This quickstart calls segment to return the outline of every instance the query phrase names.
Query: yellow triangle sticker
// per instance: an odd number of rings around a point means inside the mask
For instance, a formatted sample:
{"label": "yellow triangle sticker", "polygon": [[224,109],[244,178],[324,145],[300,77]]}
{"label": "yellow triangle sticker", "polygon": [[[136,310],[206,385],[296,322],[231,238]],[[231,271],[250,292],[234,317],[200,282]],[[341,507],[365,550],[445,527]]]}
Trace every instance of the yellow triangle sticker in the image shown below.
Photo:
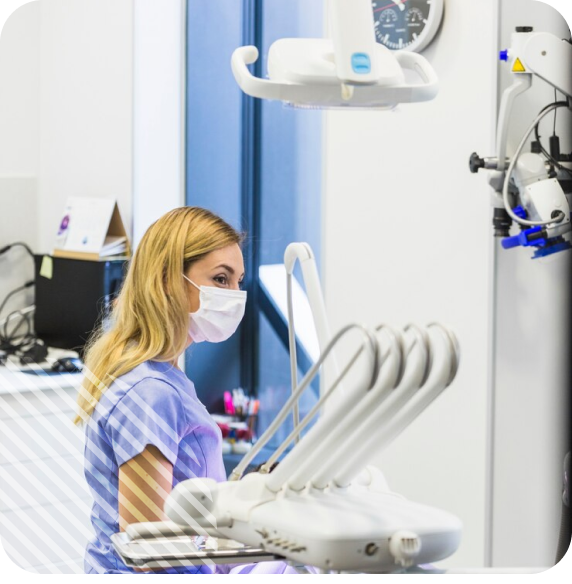
{"label": "yellow triangle sticker", "polygon": [[522,62],[518,57],[515,61],[512,71],[514,73],[522,73],[526,72],[526,70]]}

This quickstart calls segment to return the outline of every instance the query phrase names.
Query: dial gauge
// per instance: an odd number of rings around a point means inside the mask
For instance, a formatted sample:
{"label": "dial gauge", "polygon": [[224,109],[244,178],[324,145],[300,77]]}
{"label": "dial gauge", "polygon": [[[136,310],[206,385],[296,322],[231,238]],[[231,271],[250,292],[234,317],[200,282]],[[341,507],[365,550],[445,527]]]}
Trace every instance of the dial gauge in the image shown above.
{"label": "dial gauge", "polygon": [[444,0],[372,0],[376,40],[391,50],[404,50],[420,52],[428,46],[438,32],[444,14]]}

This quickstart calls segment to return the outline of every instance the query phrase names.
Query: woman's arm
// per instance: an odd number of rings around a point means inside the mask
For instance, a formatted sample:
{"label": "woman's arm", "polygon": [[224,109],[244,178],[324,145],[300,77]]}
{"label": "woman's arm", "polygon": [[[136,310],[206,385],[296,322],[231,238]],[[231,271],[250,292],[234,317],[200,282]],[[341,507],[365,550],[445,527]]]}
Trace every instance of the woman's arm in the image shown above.
{"label": "woman's arm", "polygon": [[143,522],[164,521],[168,520],[163,510],[166,499],[172,490],[173,466],[155,446],[148,445],[143,452],[119,467],[119,494],[118,499],[120,531],[125,531],[128,524]]}

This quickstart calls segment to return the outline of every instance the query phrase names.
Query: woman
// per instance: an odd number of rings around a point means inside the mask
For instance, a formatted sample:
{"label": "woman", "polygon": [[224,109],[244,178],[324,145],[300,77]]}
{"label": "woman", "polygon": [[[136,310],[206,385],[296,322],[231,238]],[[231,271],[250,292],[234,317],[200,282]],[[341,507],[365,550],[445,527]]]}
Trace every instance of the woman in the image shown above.
{"label": "woman", "polygon": [[[205,209],[186,207],[170,211],[148,229],[133,257],[107,331],[102,331],[91,341],[86,354],[85,376],[78,400],[78,416],[74,422],[86,424],[85,475],[94,499],[91,519],[97,537],[86,548],[85,569],[87,573],[133,573],[122,561],[111,544],[110,536],[133,522],[168,520],[162,510],[167,496],[177,483],[188,478],[209,477],[219,481],[226,480],[222,457],[220,431],[198,398],[193,385],[177,365],[179,357],[192,342],[222,342],[234,333],[244,314],[246,292],[239,290],[245,271],[241,249],[242,236],[220,218]],[[284,571],[284,564],[237,567],[236,571]],[[205,566],[164,570],[169,573],[211,573],[211,569]]]}

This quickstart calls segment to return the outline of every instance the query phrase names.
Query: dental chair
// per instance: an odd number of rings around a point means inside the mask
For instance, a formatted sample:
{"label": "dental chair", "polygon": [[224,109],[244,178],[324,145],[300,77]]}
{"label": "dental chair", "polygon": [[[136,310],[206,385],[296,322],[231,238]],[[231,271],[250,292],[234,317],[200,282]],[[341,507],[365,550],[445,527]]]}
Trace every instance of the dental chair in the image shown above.
{"label": "dental chair", "polygon": [[[391,572],[444,559],[457,551],[461,536],[461,522],[450,513],[408,500],[390,490],[381,471],[370,464],[454,381],[459,363],[459,349],[454,333],[437,322],[424,327],[410,325],[401,330],[384,325],[369,328],[352,323],[331,337],[313,252],[307,244],[291,244],[285,254],[288,289],[288,316],[293,393],[268,429],[237,466],[227,482],[218,483],[211,479],[192,479],[179,483],[169,496],[164,507],[169,523],[138,523],[111,537],[116,549],[127,565],[144,568],[205,564],[238,564],[282,559],[294,566],[313,566],[324,571]],[[300,262],[322,354],[298,385],[292,298],[292,278],[295,262]],[[293,411],[295,428],[259,471],[244,475],[246,468]],[[325,378],[317,403],[303,419],[299,420],[296,403],[320,370]],[[343,345],[345,353],[352,338],[355,348],[340,373],[334,349]],[[316,422],[302,437],[302,433],[317,416]]]}

